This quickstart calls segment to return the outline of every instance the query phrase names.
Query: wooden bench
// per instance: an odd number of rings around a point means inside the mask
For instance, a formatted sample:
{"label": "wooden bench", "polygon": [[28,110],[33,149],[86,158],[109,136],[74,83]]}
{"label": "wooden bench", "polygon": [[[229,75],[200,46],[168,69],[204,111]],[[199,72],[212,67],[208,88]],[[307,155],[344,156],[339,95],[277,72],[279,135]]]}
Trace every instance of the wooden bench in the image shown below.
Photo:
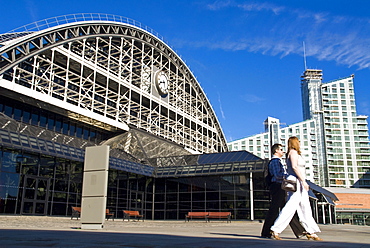
{"label": "wooden bench", "polygon": [[228,221],[226,222],[231,222],[231,212],[188,212],[188,213],[185,217],[185,221],[189,221],[191,219],[204,219],[208,222],[210,222],[210,219],[225,219]]}
{"label": "wooden bench", "polygon": [[106,220],[109,220],[111,217],[114,222],[114,213],[110,212],[110,210],[108,209],[106,209]]}
{"label": "wooden bench", "polygon": [[231,212],[209,212],[209,213],[206,218],[209,223],[210,221],[210,219],[225,219],[228,221],[226,222],[231,222]]}
{"label": "wooden bench", "polygon": [[[72,214],[71,219],[75,218],[74,217],[78,219],[80,217],[81,213],[81,207],[72,207]],[[108,209],[106,209],[106,218],[107,220],[111,218],[114,220],[114,213],[110,212],[110,210]]]}
{"label": "wooden bench", "polygon": [[72,214],[71,218],[72,220],[75,216],[76,217],[78,221],[79,216],[80,218],[81,211],[81,207],[72,207]]}
{"label": "wooden bench", "polygon": [[144,223],[144,215],[142,215],[138,212],[140,211],[133,211],[123,210],[123,221],[124,221],[126,217],[130,222],[130,218],[132,217],[136,218],[139,222],[140,218]]}
{"label": "wooden bench", "polygon": [[210,212],[188,212],[188,213],[185,217],[185,222],[188,221],[188,223],[190,219],[205,219],[207,222],[207,217],[209,213]]}

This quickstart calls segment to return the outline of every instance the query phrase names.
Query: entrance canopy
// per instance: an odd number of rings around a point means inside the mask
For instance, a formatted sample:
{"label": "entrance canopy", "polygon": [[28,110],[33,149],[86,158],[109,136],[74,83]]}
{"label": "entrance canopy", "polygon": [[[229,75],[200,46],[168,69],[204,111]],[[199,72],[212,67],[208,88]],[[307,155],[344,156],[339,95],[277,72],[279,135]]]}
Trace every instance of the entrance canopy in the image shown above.
{"label": "entrance canopy", "polygon": [[323,197],[329,204],[334,205],[335,205],[334,201],[338,201],[339,200],[334,193],[331,192],[311,182],[307,180],[306,181],[310,187],[310,189],[316,193],[319,193],[323,195]]}

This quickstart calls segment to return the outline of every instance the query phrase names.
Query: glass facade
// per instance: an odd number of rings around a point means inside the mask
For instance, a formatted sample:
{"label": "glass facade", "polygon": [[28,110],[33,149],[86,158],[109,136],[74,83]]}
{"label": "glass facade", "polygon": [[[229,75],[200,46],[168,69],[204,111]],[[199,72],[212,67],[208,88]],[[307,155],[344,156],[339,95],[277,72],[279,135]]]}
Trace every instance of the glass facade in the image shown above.
{"label": "glass facade", "polygon": [[343,212],[337,212],[336,217],[338,225],[339,224],[344,224],[361,225],[365,225],[370,226],[370,212],[367,212],[359,211],[355,209],[351,210],[346,210]]}
{"label": "glass facade", "polygon": [[[263,185],[262,174],[265,161],[247,152],[237,152],[214,154],[192,155],[169,158],[165,157],[152,159],[145,164],[139,163],[123,152],[111,150],[108,190],[107,207],[119,218],[123,217],[122,210],[138,210],[145,214],[147,219],[184,219],[188,211],[232,211],[232,219],[263,219],[269,204],[269,196]],[[32,107],[4,97],[0,99],[0,123],[2,127],[0,131],[0,213],[15,214],[71,216],[71,206],[80,206],[82,190],[84,147],[97,144],[116,134],[43,110]],[[157,169],[147,164],[157,164]],[[149,142],[148,137],[141,137]]]}
{"label": "glass facade", "polygon": [[68,160],[40,154],[32,153],[20,150],[1,147],[1,163],[0,172],[1,178],[0,195],[1,199],[0,208],[1,213],[23,214],[44,215],[65,215],[71,206],[75,205],[81,201],[82,173],[83,163]]}
{"label": "glass facade", "polygon": [[[207,176],[171,178],[156,178],[114,169],[109,169],[107,208],[116,213],[116,217],[122,218],[122,210],[133,209],[142,211],[148,219],[184,219],[187,212],[192,211],[231,211],[234,219],[263,219],[265,211],[268,207],[268,193],[264,190],[261,172],[232,175]],[[25,151],[1,147],[1,158],[0,212],[14,214],[51,215],[67,216],[71,214],[71,206],[81,206],[82,179],[83,173],[83,163],[40,154],[30,153]]]}

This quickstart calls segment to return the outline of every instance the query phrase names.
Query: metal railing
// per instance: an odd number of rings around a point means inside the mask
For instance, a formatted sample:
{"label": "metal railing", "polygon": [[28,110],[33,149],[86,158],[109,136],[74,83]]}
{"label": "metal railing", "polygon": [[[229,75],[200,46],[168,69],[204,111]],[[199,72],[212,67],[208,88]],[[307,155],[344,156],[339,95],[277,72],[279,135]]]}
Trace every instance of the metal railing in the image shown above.
{"label": "metal railing", "polygon": [[122,23],[129,24],[142,29],[152,34],[164,42],[163,36],[159,35],[159,33],[152,29],[144,25],[139,22],[129,18],[111,14],[95,13],[79,13],[77,14],[72,14],[59,16],[46,19],[31,23],[12,30],[0,36],[0,42],[2,41],[2,37],[6,35],[9,37],[9,34],[18,34],[22,36],[21,34],[26,32],[27,33],[38,31],[59,25],[77,22],[88,21],[109,21],[118,22]]}

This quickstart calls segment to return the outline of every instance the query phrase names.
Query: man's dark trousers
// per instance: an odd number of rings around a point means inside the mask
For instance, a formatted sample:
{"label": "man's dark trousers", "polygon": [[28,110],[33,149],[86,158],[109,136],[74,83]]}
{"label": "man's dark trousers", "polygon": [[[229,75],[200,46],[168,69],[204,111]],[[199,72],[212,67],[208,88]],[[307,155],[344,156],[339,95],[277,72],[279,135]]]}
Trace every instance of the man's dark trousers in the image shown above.
{"label": "man's dark trousers", "polygon": [[[281,183],[272,182],[269,189],[271,198],[270,207],[267,213],[262,230],[261,235],[263,237],[271,237],[270,230],[270,229],[274,223],[278,216],[280,211],[284,206],[286,202],[286,193],[285,191],[281,189]],[[300,223],[299,220],[297,213],[296,212],[290,223],[290,226],[292,230],[297,238],[301,236],[305,231],[305,230]]]}

